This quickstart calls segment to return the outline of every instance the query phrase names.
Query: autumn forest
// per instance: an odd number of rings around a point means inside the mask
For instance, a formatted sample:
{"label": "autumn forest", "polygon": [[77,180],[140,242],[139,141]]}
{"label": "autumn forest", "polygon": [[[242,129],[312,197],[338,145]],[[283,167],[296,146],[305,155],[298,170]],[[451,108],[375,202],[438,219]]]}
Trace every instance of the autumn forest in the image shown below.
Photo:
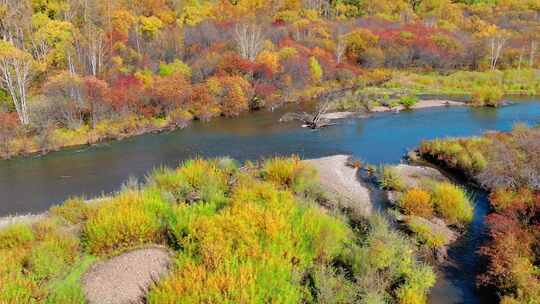
{"label": "autumn forest", "polygon": [[94,304],[173,303],[453,304],[464,303],[540,304],[540,13],[540,0],[0,0],[0,303]]}

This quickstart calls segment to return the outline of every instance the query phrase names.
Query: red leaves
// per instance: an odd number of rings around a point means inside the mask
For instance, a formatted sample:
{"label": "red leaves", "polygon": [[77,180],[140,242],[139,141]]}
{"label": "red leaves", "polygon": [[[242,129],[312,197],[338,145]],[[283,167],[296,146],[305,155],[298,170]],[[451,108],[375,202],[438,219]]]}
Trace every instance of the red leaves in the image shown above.
{"label": "red leaves", "polygon": [[19,120],[16,113],[12,112],[0,112],[0,124],[1,128],[0,129],[3,131],[15,130],[19,125]]}
{"label": "red leaves", "polygon": [[252,62],[243,58],[236,53],[226,53],[222,58],[218,66],[218,74],[237,75],[244,75],[252,73],[255,69],[256,65]]}
{"label": "red leaves", "polygon": [[191,89],[191,85],[181,73],[177,73],[167,76],[159,76],[155,77],[153,84],[149,89],[149,94],[155,101],[158,112],[169,112],[176,108],[177,108],[186,103],[186,99]]}
{"label": "red leaves", "polygon": [[504,291],[523,288],[522,283],[515,277],[531,277],[534,281],[534,275],[530,273],[531,269],[522,269],[539,261],[539,252],[535,252],[535,245],[539,242],[540,234],[538,222],[540,217],[540,193],[533,194],[529,189],[521,189],[517,191],[507,190],[496,190],[490,196],[493,205],[498,209],[500,213],[493,213],[487,216],[486,221],[489,228],[489,242],[480,249],[480,253],[487,258],[488,262],[487,268],[483,274],[479,276],[479,283],[486,286],[493,286]]}
{"label": "red leaves", "polygon": [[133,75],[129,75],[125,76],[120,76],[112,83],[109,98],[110,103],[114,110],[118,112],[127,111],[127,110],[136,111],[139,107],[141,103],[141,97],[144,96],[144,92],[143,83]]}

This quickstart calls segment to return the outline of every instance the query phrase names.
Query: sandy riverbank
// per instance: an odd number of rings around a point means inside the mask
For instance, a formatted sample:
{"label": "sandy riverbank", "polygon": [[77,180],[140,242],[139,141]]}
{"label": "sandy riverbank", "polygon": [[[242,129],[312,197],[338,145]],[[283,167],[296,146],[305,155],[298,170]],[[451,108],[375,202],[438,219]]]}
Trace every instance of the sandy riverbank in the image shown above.
{"label": "sandy riverbank", "polygon": [[[417,109],[437,107],[454,106],[467,106],[467,103],[463,102],[448,100],[441,100],[435,99],[433,100],[421,100],[410,108],[413,109]],[[391,107],[381,106],[373,107],[369,112],[380,112],[401,111],[406,109],[403,105],[400,105],[395,107],[389,108]]]}
{"label": "sandy riverbank", "polygon": [[350,156],[346,155],[336,155],[314,159],[304,161],[316,168],[319,175],[321,186],[332,195],[333,204],[337,207],[344,208],[351,210],[356,214],[362,216],[369,216],[376,210],[381,210],[380,203],[372,199],[369,187],[361,179],[358,173],[358,169],[347,165]]}

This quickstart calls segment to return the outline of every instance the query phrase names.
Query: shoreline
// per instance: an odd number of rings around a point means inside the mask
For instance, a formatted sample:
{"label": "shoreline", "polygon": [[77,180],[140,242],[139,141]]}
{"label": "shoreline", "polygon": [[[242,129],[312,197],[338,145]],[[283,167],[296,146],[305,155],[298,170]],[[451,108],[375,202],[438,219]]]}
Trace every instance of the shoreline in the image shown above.
{"label": "shoreline", "polygon": [[[463,106],[470,106],[466,102],[456,101],[444,99],[429,99],[425,100],[420,100],[414,105],[410,108],[411,110],[420,109],[440,107]],[[399,112],[407,109],[402,105],[398,106],[392,108],[384,106],[378,106],[371,109],[370,108],[370,112],[374,113],[389,112]]]}
{"label": "shoreline", "polygon": [[[13,224],[31,224],[42,219],[46,218],[49,214],[49,210],[51,206],[60,205],[65,202],[58,203],[60,204],[51,205],[48,209],[41,212],[35,213],[17,214],[17,213],[9,215],[4,215],[0,216],[0,230],[5,228]],[[85,203],[89,204],[93,204],[98,203],[109,198],[108,196],[102,196],[84,200]]]}

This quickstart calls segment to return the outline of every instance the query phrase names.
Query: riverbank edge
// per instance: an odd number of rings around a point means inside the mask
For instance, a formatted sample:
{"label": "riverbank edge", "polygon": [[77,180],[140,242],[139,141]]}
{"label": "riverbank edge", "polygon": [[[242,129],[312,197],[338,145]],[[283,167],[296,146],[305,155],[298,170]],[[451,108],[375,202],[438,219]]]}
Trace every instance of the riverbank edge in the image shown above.
{"label": "riverbank edge", "polygon": [[[12,154],[0,154],[0,160],[24,159],[32,157],[41,157],[53,152],[72,150],[97,146],[105,144],[124,140],[148,134],[157,134],[179,130],[189,127],[194,120],[190,120],[185,123],[181,124],[174,122],[169,122],[163,126],[148,126],[135,130],[134,132],[113,137],[109,136],[95,139],[89,136],[84,143],[62,145],[54,148],[38,149]],[[358,117],[361,118],[369,118],[369,114],[389,112],[398,112],[406,110],[404,106],[400,105],[396,107],[377,106],[366,111],[349,110],[329,112],[324,114],[324,118],[331,121]],[[409,110],[414,110],[441,107],[462,106],[473,106],[468,102],[451,99],[451,96],[446,96],[450,98],[440,99],[420,99],[417,104],[413,105]],[[505,95],[505,98],[523,96],[520,94]],[[264,110],[264,108],[248,111],[250,113]],[[416,96],[429,95],[437,95],[435,94],[420,93]],[[280,105],[281,106],[294,103],[287,102]],[[505,103],[500,106],[506,106],[509,103]],[[236,119],[233,116],[229,119]],[[479,106],[482,107],[490,107],[488,106]]]}
{"label": "riverbank edge", "polygon": [[[51,148],[29,150],[22,153],[8,154],[0,154],[0,160],[23,159],[33,157],[41,157],[53,152],[64,151],[97,146],[107,143],[120,141],[148,134],[157,134],[179,130],[189,127],[192,121],[187,122],[189,123],[179,125],[179,124],[171,122],[164,126],[156,127],[148,126],[135,130],[134,132],[113,137],[92,138],[90,135],[83,143],[70,145],[69,144]],[[419,109],[449,106],[467,106],[468,103],[443,99],[433,99],[429,100],[421,100],[410,109]],[[335,111],[323,114],[324,118],[330,120],[336,120],[359,117],[360,118],[368,118],[369,114],[364,116],[365,112],[359,111]],[[397,107],[391,108],[380,106],[370,110],[366,113],[376,113],[398,111],[406,109],[401,105]],[[259,109],[251,112],[260,111]]]}
{"label": "riverbank edge", "polygon": [[[44,210],[46,211],[36,213],[16,214],[0,216],[0,230],[14,224],[31,224],[45,218],[49,215],[49,210]],[[108,196],[102,196],[86,200],[82,200],[88,204],[93,204],[98,203],[105,200],[109,198]]]}

